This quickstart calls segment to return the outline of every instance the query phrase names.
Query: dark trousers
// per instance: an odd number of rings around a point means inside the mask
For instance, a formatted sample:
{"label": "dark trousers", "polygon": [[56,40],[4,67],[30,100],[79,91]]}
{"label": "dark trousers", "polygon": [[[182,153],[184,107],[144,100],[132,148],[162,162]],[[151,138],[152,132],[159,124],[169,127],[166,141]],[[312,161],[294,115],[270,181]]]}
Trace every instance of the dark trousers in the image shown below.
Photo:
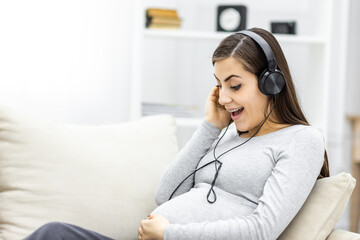
{"label": "dark trousers", "polygon": [[38,229],[29,236],[23,240],[114,240],[110,238],[89,230],[84,229],[77,226],[66,223],[56,222],[51,222],[44,225]]}

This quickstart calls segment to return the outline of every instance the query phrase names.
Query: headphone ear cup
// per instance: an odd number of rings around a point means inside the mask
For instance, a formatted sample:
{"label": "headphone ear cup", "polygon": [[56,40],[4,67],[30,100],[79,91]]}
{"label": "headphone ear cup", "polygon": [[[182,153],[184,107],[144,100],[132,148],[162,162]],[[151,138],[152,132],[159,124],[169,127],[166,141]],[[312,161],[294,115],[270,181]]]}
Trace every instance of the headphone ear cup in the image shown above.
{"label": "headphone ear cup", "polygon": [[258,82],[258,86],[260,91],[265,95],[269,95],[268,94],[265,88],[265,83],[266,79],[269,74],[268,68],[266,68],[260,75]]}
{"label": "headphone ear cup", "polygon": [[268,96],[271,96],[276,95],[281,92],[285,85],[285,79],[282,73],[282,72],[277,69],[273,71],[269,71],[268,69],[265,69],[261,74],[259,78],[258,84],[260,91],[264,94]]}

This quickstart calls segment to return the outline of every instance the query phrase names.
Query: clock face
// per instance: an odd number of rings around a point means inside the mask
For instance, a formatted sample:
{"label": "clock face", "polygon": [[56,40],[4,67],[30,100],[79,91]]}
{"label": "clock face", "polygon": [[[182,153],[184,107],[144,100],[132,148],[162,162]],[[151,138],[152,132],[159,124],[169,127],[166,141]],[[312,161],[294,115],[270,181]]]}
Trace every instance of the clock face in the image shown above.
{"label": "clock face", "polygon": [[228,9],[224,9],[220,14],[219,19],[219,23],[224,30],[228,31],[232,31],[236,29],[240,24],[241,22],[241,17],[240,12],[233,8],[226,8]]}

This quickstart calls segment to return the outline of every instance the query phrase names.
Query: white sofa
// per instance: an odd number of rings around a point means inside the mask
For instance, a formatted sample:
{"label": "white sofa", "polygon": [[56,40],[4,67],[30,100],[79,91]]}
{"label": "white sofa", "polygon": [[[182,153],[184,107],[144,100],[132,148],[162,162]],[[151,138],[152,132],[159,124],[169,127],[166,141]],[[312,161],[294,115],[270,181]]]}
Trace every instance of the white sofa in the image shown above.
{"label": "white sofa", "polygon": [[[136,121],[104,126],[70,125],[51,122],[12,110],[4,106],[0,106],[0,240],[15,240],[22,239],[44,223],[55,221],[72,223],[98,232],[116,239],[135,239],[140,220],[145,218],[156,207],[154,199],[157,185],[161,175],[178,151],[176,136],[176,125],[173,117],[166,115],[161,115],[142,118]],[[332,230],[346,206],[356,181],[349,174],[343,173],[336,176],[317,181],[312,193],[299,213],[279,239],[298,240],[351,240],[360,239],[360,235],[341,230]]]}

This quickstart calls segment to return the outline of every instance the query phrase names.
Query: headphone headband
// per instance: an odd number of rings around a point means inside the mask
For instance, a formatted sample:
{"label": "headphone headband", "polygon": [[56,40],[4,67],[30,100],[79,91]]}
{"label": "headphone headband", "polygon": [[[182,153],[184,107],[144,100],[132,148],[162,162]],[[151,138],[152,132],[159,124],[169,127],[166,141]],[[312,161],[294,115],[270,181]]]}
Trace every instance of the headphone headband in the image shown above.
{"label": "headphone headband", "polygon": [[271,48],[267,42],[260,36],[256,33],[248,30],[245,30],[237,32],[237,34],[242,34],[247,36],[254,40],[263,51],[267,59],[268,64],[269,68],[270,71],[274,71],[276,69],[277,65],[275,57],[273,52]]}

